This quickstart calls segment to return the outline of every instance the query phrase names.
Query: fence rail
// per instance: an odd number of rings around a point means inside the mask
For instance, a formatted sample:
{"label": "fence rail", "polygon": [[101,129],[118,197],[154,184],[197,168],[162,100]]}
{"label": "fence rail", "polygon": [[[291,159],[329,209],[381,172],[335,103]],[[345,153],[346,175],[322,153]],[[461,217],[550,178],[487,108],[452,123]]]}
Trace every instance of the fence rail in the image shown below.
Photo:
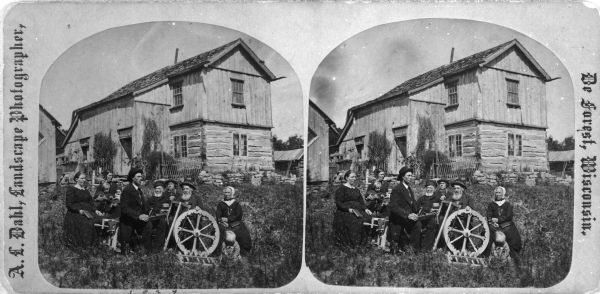
{"label": "fence rail", "polygon": [[434,162],[430,167],[428,174],[430,178],[447,178],[449,179],[468,178],[472,177],[473,173],[478,169],[479,165],[477,158],[471,157],[462,157],[455,159],[449,159],[439,160],[438,162]]}

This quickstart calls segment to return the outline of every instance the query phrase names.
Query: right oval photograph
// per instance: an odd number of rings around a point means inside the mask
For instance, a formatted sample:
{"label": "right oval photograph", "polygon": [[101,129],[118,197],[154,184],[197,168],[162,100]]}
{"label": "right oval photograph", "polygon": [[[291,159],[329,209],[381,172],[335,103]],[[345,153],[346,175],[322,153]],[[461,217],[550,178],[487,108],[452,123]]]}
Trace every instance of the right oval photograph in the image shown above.
{"label": "right oval photograph", "polygon": [[436,288],[455,287],[547,288],[559,283],[568,275],[572,263],[574,183],[574,92],[569,73],[556,54],[532,37],[506,27],[483,22],[455,19],[419,19],[381,25],[356,34],[332,50],[319,65],[311,80],[308,122],[306,174],[306,263],[315,277],[326,284],[349,286]]}

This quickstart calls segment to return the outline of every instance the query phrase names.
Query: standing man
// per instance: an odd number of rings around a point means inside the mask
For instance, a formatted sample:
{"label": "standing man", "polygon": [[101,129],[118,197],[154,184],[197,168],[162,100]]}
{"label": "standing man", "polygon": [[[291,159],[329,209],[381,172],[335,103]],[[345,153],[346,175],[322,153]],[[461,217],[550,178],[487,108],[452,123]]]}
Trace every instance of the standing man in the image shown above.
{"label": "standing man", "polygon": [[418,219],[418,209],[415,197],[411,187],[414,181],[413,169],[405,166],[399,172],[398,179],[401,182],[393,188],[391,195],[389,207],[390,211],[390,230],[392,242],[391,253],[397,253],[401,235],[404,229],[409,234],[410,244],[412,248],[416,251],[420,250],[421,223]]}
{"label": "standing man", "polygon": [[148,213],[150,209],[146,199],[143,195],[141,188],[142,176],[143,173],[141,169],[132,168],[130,171],[127,178],[130,184],[124,188],[121,196],[120,207],[121,212],[120,221],[121,243],[125,247],[124,254],[127,250],[127,246],[135,247],[135,242],[132,241],[134,232],[142,236],[142,243],[145,249],[149,251],[151,250],[152,223],[150,222]]}

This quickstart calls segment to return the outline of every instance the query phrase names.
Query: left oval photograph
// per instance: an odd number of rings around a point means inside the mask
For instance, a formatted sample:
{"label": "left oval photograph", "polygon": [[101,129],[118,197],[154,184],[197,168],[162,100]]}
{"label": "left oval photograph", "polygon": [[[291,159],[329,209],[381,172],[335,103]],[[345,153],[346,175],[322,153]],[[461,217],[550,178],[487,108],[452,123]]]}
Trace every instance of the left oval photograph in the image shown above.
{"label": "left oval photograph", "polygon": [[73,45],[56,59],[45,75],[40,93],[39,117],[39,268],[45,279],[55,287],[83,289],[166,289],[275,288],[289,283],[298,275],[302,261],[303,181],[303,115],[302,90],[297,76],[287,61],[273,49],[244,33],[218,26],[184,22],[152,22],[114,28],[97,33]]}

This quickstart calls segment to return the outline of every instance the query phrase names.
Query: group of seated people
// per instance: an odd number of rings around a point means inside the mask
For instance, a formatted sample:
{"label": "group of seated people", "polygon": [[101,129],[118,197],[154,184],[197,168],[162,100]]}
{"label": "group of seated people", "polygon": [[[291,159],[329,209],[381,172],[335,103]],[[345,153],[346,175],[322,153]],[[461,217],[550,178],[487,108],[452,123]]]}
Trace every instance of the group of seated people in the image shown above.
{"label": "group of seated people", "polygon": [[[338,188],[335,193],[336,210],[334,214],[333,226],[336,240],[342,246],[365,245],[373,235],[364,224],[374,218],[387,219],[389,247],[391,253],[395,254],[409,247],[414,251],[433,250],[435,241],[437,237],[445,215],[438,212],[450,209],[472,209],[473,201],[465,191],[467,187],[464,183],[444,180],[435,181],[430,180],[425,183],[425,193],[419,198],[413,191],[414,180],[413,169],[404,166],[399,172],[397,179],[399,183],[392,188],[385,178],[385,171],[376,172],[377,177],[373,183],[368,186],[364,197],[356,185],[357,181],[356,173],[349,171],[344,174],[345,183]],[[494,192],[494,199],[487,205],[486,218],[489,224],[491,240],[490,245],[485,251],[499,251],[508,252],[512,258],[518,261],[518,256],[521,249],[521,241],[519,233],[513,221],[513,212],[511,204],[505,199],[506,190],[502,187],[497,187]],[[437,249],[445,245],[444,240],[440,237],[437,244]]]}
{"label": "group of seated people", "polygon": [[[145,195],[142,190],[143,184],[143,171],[139,169],[132,169],[127,176],[127,183],[123,185],[113,180],[112,173],[106,174],[106,178],[93,196],[85,189],[86,177],[84,173],[77,172],[74,177],[75,185],[68,187],[66,191],[66,203],[67,211],[64,221],[65,238],[68,245],[75,247],[85,247],[98,245],[98,232],[93,225],[104,219],[117,219],[119,224],[119,231],[118,240],[120,244],[120,251],[125,253],[135,249],[141,244],[147,252],[156,252],[166,247],[175,247],[174,243],[167,239],[168,232],[175,216],[177,206],[181,213],[189,209],[201,209],[206,210],[200,197],[193,192],[197,189],[194,184],[187,182],[179,184],[181,190],[177,189],[177,181],[170,179],[153,181],[152,195]],[[251,237],[247,228],[242,219],[243,215],[242,207],[235,199],[235,189],[231,187],[226,187],[223,192],[224,197],[216,206],[216,216],[220,232],[219,248],[224,252],[228,250],[235,251],[242,256],[248,255],[252,247]]]}

